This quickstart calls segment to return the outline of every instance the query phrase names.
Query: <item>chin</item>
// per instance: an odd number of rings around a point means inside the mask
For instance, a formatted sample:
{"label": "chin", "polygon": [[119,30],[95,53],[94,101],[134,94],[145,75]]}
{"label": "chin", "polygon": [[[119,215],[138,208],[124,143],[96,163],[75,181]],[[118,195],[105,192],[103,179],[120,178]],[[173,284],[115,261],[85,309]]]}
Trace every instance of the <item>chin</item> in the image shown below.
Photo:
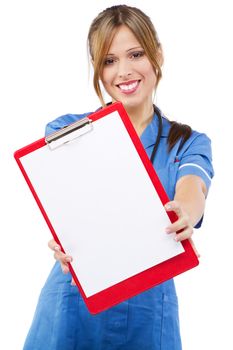
{"label": "chin", "polygon": [[122,96],[118,96],[118,97],[113,99],[114,101],[118,101],[121,102],[126,108],[126,106],[131,107],[131,108],[136,106],[140,104],[137,97],[132,97],[134,96],[128,97]]}
{"label": "chin", "polygon": [[130,109],[135,108],[137,108],[142,104],[138,101],[134,101],[136,100],[132,101],[134,100],[130,101],[125,100],[121,99],[123,100],[121,101],[125,108],[128,109],[126,108]]}

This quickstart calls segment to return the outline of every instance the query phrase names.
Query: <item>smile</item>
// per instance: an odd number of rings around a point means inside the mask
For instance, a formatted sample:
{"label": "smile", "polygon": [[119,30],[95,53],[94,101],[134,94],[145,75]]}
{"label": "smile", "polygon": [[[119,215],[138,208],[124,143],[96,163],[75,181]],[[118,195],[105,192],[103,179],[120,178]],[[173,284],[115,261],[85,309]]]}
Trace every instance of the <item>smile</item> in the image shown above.
{"label": "smile", "polygon": [[139,85],[140,81],[141,80],[135,80],[137,81],[132,81],[125,83],[119,84],[117,85],[118,87],[121,91],[122,92],[126,94],[130,94],[136,91]]}

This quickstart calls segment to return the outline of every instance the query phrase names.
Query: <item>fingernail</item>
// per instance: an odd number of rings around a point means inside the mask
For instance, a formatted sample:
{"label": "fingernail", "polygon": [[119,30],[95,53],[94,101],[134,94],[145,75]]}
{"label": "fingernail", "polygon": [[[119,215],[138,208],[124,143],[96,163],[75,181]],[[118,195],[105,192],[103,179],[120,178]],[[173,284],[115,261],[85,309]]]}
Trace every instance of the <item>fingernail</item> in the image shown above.
{"label": "fingernail", "polygon": [[59,246],[55,246],[54,249],[56,251],[60,251],[61,250]]}
{"label": "fingernail", "polygon": [[165,207],[167,210],[173,209],[172,208],[171,204],[166,204]]}
{"label": "fingernail", "polygon": [[170,233],[171,232],[169,228],[166,228],[165,231],[166,233]]}
{"label": "fingernail", "polygon": [[71,257],[67,257],[64,259],[68,262],[71,262],[72,260],[72,258]]}

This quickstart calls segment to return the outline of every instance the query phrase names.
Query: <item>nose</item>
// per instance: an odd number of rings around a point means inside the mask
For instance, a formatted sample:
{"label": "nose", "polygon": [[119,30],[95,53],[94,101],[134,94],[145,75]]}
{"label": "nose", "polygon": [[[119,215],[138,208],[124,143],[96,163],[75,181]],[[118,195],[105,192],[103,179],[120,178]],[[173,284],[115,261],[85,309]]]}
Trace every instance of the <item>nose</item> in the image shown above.
{"label": "nose", "polygon": [[127,78],[132,75],[132,65],[130,61],[126,59],[125,59],[118,61],[118,77],[122,79],[123,78]]}

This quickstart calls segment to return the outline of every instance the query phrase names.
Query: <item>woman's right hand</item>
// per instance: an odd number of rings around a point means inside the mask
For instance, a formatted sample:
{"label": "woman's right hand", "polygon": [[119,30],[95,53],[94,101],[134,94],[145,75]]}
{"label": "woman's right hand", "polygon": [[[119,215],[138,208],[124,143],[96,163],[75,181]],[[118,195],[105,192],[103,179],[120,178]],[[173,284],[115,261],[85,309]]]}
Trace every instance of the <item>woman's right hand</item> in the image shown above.
{"label": "woman's right hand", "polygon": [[[60,262],[61,268],[63,272],[63,273],[67,274],[69,271],[69,265],[68,263],[72,262],[72,258],[70,255],[64,254],[61,250],[61,248],[54,239],[51,239],[48,243],[49,248],[54,252],[54,258],[58,261]],[[76,285],[72,277],[71,285]]]}

